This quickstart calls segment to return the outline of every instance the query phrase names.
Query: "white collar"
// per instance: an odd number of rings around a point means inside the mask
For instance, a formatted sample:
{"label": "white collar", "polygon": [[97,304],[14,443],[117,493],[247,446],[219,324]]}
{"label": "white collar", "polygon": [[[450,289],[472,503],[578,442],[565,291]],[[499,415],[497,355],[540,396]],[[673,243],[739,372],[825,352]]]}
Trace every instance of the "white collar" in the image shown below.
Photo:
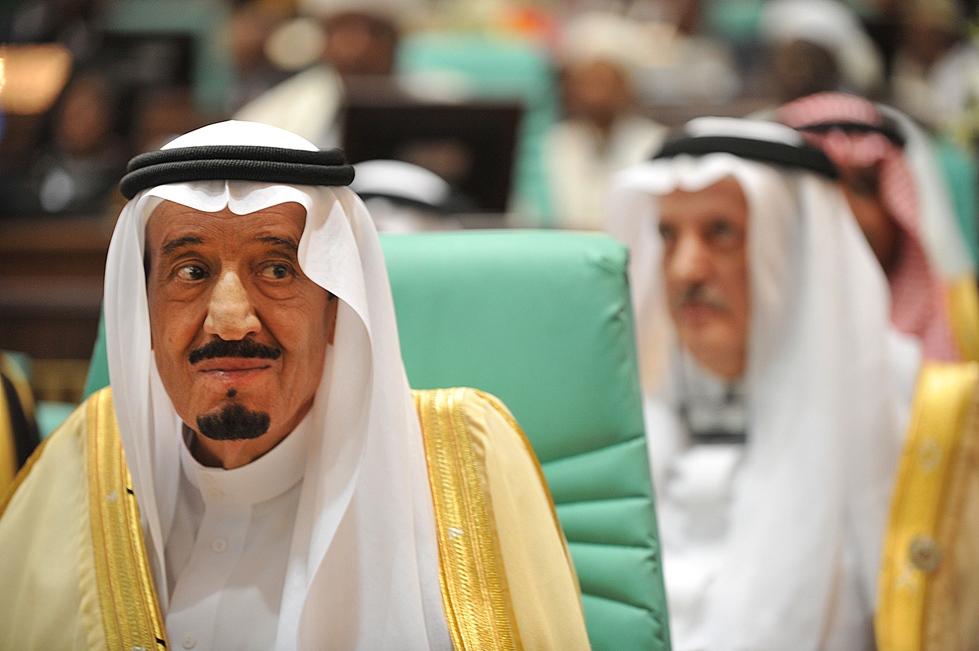
{"label": "white collar", "polygon": [[235,469],[206,467],[194,458],[185,442],[181,447],[181,463],[184,474],[194,487],[199,490],[206,504],[228,500],[244,505],[252,505],[273,499],[285,493],[303,478],[305,467],[311,426],[308,414],[292,432],[268,452],[250,463]]}

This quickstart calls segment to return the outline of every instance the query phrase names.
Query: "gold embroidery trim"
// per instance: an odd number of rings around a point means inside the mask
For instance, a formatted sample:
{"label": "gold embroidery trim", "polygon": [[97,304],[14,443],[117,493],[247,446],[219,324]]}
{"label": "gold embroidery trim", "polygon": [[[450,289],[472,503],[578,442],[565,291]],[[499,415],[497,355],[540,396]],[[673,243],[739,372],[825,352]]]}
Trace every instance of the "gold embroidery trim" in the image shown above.
{"label": "gold embroidery trim", "polygon": [[120,439],[110,389],[103,389],[89,399],[86,413],[91,526],[97,582],[105,635],[110,651],[166,649],[166,635],[147,558],[138,508]]}
{"label": "gold embroidery trim", "polygon": [[6,375],[13,385],[23,408],[25,415],[29,421],[35,421],[35,402],[30,384],[23,372],[14,360],[4,352],[0,351],[0,373]]}
{"label": "gold embroidery trim", "polygon": [[413,392],[422,430],[435,515],[440,563],[440,585],[451,638],[455,651],[475,651],[483,649],[518,651],[522,649],[511,604],[499,545],[486,498],[486,488],[480,478],[471,436],[466,423],[464,402],[467,389],[441,389]]}
{"label": "gold embroidery trim", "polygon": [[10,417],[10,413],[5,391],[0,386],[0,496],[6,495],[11,489],[14,483],[17,472],[16,444],[14,440],[14,431]]}
{"label": "gold embroidery trim", "polygon": [[966,274],[950,282],[947,291],[949,313],[953,334],[963,359],[969,361],[979,361],[979,290],[976,285],[976,279],[971,274]]}
{"label": "gold embroidery trim", "polygon": [[963,437],[976,434],[977,402],[976,385],[979,378],[979,365],[972,363],[957,364],[929,364],[923,368],[914,400],[908,433],[897,476],[885,540],[878,590],[878,602],[875,624],[879,651],[920,651],[924,646],[924,617],[931,575],[939,561],[937,557],[941,518],[949,498],[949,483],[954,459]]}
{"label": "gold embroidery trim", "polygon": [[556,529],[564,541],[564,547],[568,563],[579,597],[581,596],[581,592],[576,569],[564,536],[563,529],[556,511],[556,507],[545,475],[536,453],[521,427],[500,399],[492,395],[479,390],[473,389],[474,392],[487,401],[494,410],[503,417],[508,424],[519,436],[524,448],[532,460],[542,487],[547,497],[549,506]]}

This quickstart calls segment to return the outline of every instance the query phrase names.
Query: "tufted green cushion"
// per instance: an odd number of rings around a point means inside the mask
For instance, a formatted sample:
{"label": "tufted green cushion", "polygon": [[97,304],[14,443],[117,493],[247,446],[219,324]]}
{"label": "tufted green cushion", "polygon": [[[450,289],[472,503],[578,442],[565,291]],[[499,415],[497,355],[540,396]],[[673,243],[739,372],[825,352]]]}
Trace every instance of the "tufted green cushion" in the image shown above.
{"label": "tufted green cushion", "polygon": [[605,236],[557,232],[495,231],[386,236],[383,243],[396,305],[403,355],[412,387],[473,386],[502,398],[520,423],[541,459],[581,580],[589,633],[595,650],[669,649],[652,494],[643,429],[624,247]]}
{"label": "tufted green cushion", "polygon": [[[500,397],[520,422],[543,465],[580,579],[589,634],[595,651],[669,650],[669,637],[653,502],[644,436],[624,247],[606,236],[553,232],[516,231],[466,232],[387,236],[382,239],[397,310],[403,357],[412,387],[420,389],[469,385]],[[96,352],[88,389],[105,385],[104,353]]]}

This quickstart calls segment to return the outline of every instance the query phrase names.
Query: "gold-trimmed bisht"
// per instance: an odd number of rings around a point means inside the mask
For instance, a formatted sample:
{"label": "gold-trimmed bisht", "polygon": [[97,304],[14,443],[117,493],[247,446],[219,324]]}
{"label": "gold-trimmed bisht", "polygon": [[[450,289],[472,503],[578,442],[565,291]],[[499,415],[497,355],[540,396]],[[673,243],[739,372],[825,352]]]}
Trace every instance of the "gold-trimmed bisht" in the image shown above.
{"label": "gold-trimmed bisht", "polygon": [[109,651],[161,650],[167,648],[166,634],[146,550],[138,506],[118,430],[111,391],[107,388],[100,391],[88,401],[86,412],[90,517],[100,608]]}
{"label": "gold-trimmed bisht", "polygon": [[875,626],[879,651],[931,651],[964,648],[962,622],[954,623],[958,614],[969,618],[973,634],[979,626],[979,610],[973,609],[979,596],[979,556],[974,548],[979,547],[979,513],[974,513],[979,504],[979,363],[927,364],[922,370],[912,409],[911,419],[893,494],[882,559]]}
{"label": "gold-trimmed bisht", "polygon": [[457,388],[413,392],[422,428],[435,514],[440,562],[440,584],[453,647],[457,651],[473,651],[484,649],[518,651],[522,649],[492,514],[486,499],[486,489],[478,473],[473,444],[464,413],[465,395],[474,390]]}

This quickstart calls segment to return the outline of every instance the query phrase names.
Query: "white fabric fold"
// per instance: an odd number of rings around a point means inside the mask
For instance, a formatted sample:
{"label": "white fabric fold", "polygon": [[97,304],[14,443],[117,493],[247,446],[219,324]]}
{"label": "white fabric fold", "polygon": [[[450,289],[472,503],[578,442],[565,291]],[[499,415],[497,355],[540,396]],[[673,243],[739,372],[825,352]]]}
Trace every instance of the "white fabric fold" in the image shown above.
{"label": "white fabric fold", "polygon": [[[305,228],[299,244],[299,263],[308,278],[340,298],[334,345],[328,349],[324,373],[309,416],[312,432],[279,617],[276,649],[451,649],[439,587],[437,545],[419,424],[401,358],[392,297],[379,241],[364,204],[347,188],[278,185],[231,181],[212,181],[164,185],[141,192],[122,210],[108,254],[105,289],[106,336],[110,378],[123,443],[140,506],[156,586],[165,586],[164,550],[174,513],[180,469],[181,424],[158,376],[152,354],[143,267],[145,221],[163,199],[208,213],[227,208],[239,215],[287,202],[298,202],[307,210]],[[313,150],[314,146],[296,135],[270,126],[231,121],[208,126],[174,140],[167,147],[237,144]],[[164,614],[169,604],[166,589],[157,589]]]}
{"label": "white fabric fold", "polygon": [[[804,649],[823,649],[831,622],[835,587],[842,584],[844,546],[856,548],[856,570],[865,614],[872,612],[881,542],[902,425],[890,338],[888,289],[884,277],[838,189],[829,181],[807,172],[789,172],[720,152],[699,157],[682,156],[648,162],[621,173],[614,181],[608,208],[607,229],[631,248],[630,273],[646,405],[646,421],[651,465],[658,494],[665,495],[665,475],[686,448],[686,433],[676,414],[678,388],[671,369],[680,353],[665,305],[656,197],[677,189],[695,191],[732,176],[744,190],[749,207],[748,246],[752,311],[745,378],[748,442],[732,491],[729,540],[723,563],[708,590],[701,642],[712,651]],[[754,136],[732,124],[723,125],[733,135]],[[668,530],[667,514],[661,514],[661,529]]]}

